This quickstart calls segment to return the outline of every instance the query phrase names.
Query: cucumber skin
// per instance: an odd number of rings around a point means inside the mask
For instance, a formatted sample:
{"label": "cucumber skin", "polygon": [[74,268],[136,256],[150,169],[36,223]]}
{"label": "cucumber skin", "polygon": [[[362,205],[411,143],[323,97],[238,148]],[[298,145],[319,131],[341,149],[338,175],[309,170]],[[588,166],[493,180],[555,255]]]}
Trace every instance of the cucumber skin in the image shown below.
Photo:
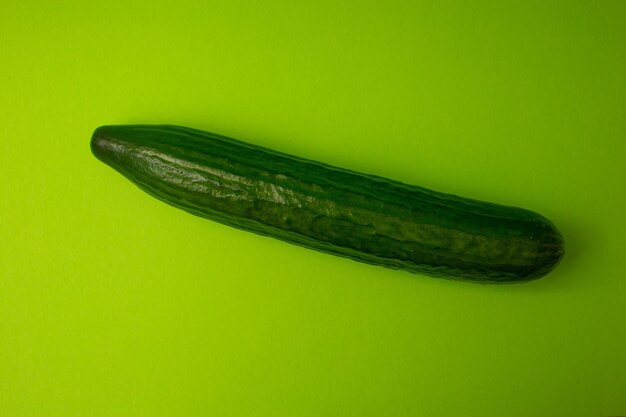
{"label": "cucumber skin", "polygon": [[118,125],[98,127],[93,134],[90,147],[96,157],[121,173],[149,194],[167,203],[196,215],[241,229],[276,238],[313,249],[373,264],[431,276],[485,283],[523,282],[542,277],[556,267],[564,255],[564,241],[556,227],[544,217],[531,211],[445,194],[383,178],[359,173],[288,155],[219,135],[189,128],[166,125]]}

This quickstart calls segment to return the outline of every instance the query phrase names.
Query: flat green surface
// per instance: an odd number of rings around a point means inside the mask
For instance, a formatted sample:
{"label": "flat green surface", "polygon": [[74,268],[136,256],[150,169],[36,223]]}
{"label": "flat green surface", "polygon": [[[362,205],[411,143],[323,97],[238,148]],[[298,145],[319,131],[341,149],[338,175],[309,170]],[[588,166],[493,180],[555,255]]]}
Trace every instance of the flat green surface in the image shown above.
{"label": "flat green surface", "polygon": [[[624,266],[626,239],[626,2],[299,2],[278,1],[238,2],[45,2],[5,0],[0,7],[0,416],[540,416],[602,416],[626,414],[626,276]],[[296,155],[460,195],[533,209],[557,223],[565,238],[568,252],[560,267],[542,280],[517,286],[485,286],[435,279],[361,264],[246,233],[192,216],[152,199],[90,154],[89,139],[95,126],[124,123],[171,123],[209,130]]]}

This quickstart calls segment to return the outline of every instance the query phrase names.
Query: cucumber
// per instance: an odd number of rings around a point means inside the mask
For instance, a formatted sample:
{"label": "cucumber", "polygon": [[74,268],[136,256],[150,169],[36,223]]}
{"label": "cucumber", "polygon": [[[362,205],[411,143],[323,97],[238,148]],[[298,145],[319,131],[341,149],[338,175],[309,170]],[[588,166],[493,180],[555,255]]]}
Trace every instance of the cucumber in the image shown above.
{"label": "cucumber", "polygon": [[98,127],[91,138],[91,150],[96,157],[118,171],[146,192],[163,201],[193,214],[231,226],[313,249],[368,263],[431,276],[487,283],[521,282],[539,278],[554,269],[564,255],[564,240],[554,224],[539,214],[524,209],[499,205],[445,194],[379,177],[355,172],[292,156],[216,134],[184,127],[165,125],[119,125]]}

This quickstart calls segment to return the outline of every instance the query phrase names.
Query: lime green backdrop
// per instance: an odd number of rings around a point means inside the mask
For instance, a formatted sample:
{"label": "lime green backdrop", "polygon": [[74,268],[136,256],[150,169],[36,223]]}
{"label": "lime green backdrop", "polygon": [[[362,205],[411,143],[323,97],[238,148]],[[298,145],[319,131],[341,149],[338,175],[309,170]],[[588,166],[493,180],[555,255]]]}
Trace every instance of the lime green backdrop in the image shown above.
{"label": "lime green backdrop", "polygon": [[[3,0],[0,7],[0,416],[569,416],[626,415],[626,282],[624,256],[626,241],[626,2],[517,2],[172,1],[47,2]],[[185,214],[150,197],[90,155],[89,138],[99,124],[172,123],[213,131],[289,153],[460,195],[536,210],[554,221],[566,236],[567,254],[560,267],[544,279],[523,285],[485,286],[436,279],[360,264],[243,232]]]}

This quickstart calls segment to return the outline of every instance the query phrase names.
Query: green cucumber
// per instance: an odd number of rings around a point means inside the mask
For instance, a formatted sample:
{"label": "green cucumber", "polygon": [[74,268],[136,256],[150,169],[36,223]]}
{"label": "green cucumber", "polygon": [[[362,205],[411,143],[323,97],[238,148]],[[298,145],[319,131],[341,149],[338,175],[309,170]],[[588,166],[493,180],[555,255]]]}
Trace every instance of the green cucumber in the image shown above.
{"label": "green cucumber", "polygon": [[121,173],[149,194],[167,203],[196,215],[228,225],[310,248],[368,263],[432,276],[481,282],[517,282],[539,278],[554,269],[564,255],[564,241],[556,227],[544,217],[531,211],[449,195],[375,176],[363,174],[288,155],[219,135],[189,128],[165,125],[121,125],[99,127],[92,135],[91,148],[95,156]]}

